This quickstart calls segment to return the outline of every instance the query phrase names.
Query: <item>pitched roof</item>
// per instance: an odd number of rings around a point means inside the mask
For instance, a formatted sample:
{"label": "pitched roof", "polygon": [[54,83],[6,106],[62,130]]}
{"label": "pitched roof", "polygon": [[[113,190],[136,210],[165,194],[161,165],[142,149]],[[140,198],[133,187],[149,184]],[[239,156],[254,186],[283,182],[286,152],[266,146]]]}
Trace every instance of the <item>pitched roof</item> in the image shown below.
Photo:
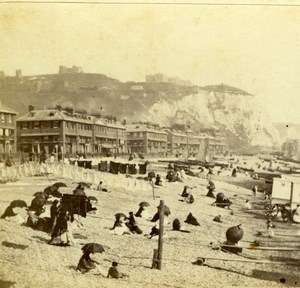
{"label": "pitched roof", "polygon": [[5,105],[0,101],[0,112],[4,113],[8,113],[17,115],[18,113],[7,106]]}
{"label": "pitched roof", "polygon": [[125,126],[127,127],[126,128],[127,132],[151,132],[160,134],[164,134],[167,135],[167,134],[168,133],[161,129],[156,129],[152,127],[147,126],[143,124],[130,124]]}
{"label": "pitched roof", "polygon": [[41,121],[62,120],[66,120],[74,122],[78,122],[88,124],[93,124],[93,121],[94,117],[75,113],[72,114],[65,111],[60,111],[56,109],[48,109],[44,110],[35,110],[31,111],[24,115],[18,118],[17,121]]}

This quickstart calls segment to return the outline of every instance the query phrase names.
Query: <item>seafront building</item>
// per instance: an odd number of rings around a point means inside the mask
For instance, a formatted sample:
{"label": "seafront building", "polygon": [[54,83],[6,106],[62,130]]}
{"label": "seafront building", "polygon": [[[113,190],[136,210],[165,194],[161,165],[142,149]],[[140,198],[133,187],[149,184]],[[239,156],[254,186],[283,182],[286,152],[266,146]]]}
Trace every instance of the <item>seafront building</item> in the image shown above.
{"label": "seafront building", "polygon": [[162,156],[166,156],[167,150],[167,132],[161,129],[148,126],[144,124],[131,124],[126,126],[127,140],[128,152],[133,153],[151,155]]}
{"label": "seafront building", "polygon": [[18,113],[8,107],[0,101],[0,154],[3,154],[12,153],[16,152],[16,116]]}
{"label": "seafront building", "polygon": [[35,110],[34,107],[30,107],[30,111],[26,114],[17,119],[17,132],[18,148],[19,152],[38,154],[43,151],[48,155],[52,153],[57,153],[60,155],[74,155],[78,153],[87,155],[92,154],[107,154],[105,155],[121,154],[126,152],[126,134],[124,126],[111,119],[101,119],[94,116],[83,113],[74,112],[73,108],[65,109],[58,108],[54,109]]}

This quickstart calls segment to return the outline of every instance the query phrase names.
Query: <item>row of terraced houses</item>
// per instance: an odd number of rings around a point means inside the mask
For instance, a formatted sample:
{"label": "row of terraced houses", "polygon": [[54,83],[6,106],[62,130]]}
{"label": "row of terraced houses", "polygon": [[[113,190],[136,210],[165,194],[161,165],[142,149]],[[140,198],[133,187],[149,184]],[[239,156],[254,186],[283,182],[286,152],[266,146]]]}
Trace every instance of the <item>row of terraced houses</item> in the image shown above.
{"label": "row of terraced houses", "polygon": [[30,106],[28,113],[16,119],[17,113],[3,104],[0,104],[0,153],[20,152],[37,154],[44,152],[48,155],[55,153],[68,156],[72,156],[78,153],[89,155],[115,155],[135,153],[137,154],[161,156],[171,155],[184,156],[194,156],[200,159],[207,159],[207,156],[221,155],[226,151],[225,138],[218,134],[212,135],[195,133],[190,130],[184,132],[170,129],[165,129],[157,128],[143,124],[135,124],[123,125],[116,121],[114,117],[106,118],[101,118],[83,113],[76,112],[71,108],[63,109],[59,106],[54,109],[37,110]]}

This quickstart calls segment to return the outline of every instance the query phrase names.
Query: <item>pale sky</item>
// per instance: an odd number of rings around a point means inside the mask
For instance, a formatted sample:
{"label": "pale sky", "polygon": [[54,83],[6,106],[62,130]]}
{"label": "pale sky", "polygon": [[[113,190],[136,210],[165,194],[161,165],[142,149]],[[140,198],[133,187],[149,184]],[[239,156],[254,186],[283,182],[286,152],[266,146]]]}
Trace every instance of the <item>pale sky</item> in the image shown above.
{"label": "pale sky", "polygon": [[300,7],[266,6],[227,6],[179,5],[97,4],[0,4],[0,69],[8,75],[13,75],[16,69],[22,69],[23,75],[50,74],[57,73],[59,65],[71,66],[76,65],[81,66],[85,72],[102,73],[122,81],[143,81],[146,74],[159,72],[189,80],[198,85],[210,85],[223,83],[243,89],[257,96],[267,108],[273,121],[295,122],[300,123],[300,80]]}

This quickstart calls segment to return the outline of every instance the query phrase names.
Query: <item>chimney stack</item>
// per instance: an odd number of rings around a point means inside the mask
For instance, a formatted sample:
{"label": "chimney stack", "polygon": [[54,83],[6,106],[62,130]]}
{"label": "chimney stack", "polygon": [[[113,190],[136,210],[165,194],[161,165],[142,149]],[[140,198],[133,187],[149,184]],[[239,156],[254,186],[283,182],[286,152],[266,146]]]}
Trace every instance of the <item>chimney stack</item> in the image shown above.
{"label": "chimney stack", "polygon": [[28,111],[30,112],[36,109],[34,107],[33,105],[29,105],[28,107]]}

